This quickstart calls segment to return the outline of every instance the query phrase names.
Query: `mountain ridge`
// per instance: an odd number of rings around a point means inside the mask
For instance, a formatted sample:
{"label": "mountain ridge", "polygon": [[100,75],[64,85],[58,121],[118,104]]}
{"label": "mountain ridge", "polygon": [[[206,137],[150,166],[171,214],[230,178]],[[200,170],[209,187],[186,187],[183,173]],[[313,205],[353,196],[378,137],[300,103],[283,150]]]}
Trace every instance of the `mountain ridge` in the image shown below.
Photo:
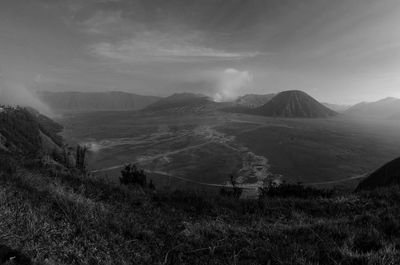
{"label": "mountain ridge", "polygon": [[261,106],[265,104],[273,98],[276,94],[271,93],[269,94],[246,94],[242,96],[235,100],[235,103],[240,106],[250,108],[256,108]]}
{"label": "mountain ridge", "polygon": [[37,94],[39,99],[49,106],[52,110],[61,112],[68,111],[95,111],[114,110],[118,111],[131,110],[140,110],[161,99],[161,97],[140,95],[132,93],[118,91],[98,92],[89,92],[67,91],[62,92],[38,91]]}
{"label": "mountain ridge", "polygon": [[400,112],[400,99],[393,97],[387,97],[378,101],[370,102],[361,102],[351,107],[344,112],[346,115],[362,117],[390,119],[394,115]]}
{"label": "mountain ridge", "polygon": [[233,104],[229,102],[216,102],[206,95],[185,92],[183,93],[175,93],[168,97],[160,99],[160,100],[146,107],[143,111],[156,111],[179,112],[189,112],[200,113],[205,112],[214,111],[228,105]]}

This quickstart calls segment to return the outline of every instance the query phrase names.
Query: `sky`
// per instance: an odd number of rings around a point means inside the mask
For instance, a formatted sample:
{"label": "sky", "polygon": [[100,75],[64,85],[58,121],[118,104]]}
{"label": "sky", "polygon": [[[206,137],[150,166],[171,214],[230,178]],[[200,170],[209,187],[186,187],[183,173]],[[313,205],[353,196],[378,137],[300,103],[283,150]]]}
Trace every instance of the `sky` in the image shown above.
{"label": "sky", "polygon": [[180,0],[0,0],[0,89],[0,98],[14,90],[83,91],[103,91],[118,90],[140,94],[165,96],[179,92],[203,93],[221,101],[231,100],[240,95],[250,93],[264,94],[296,89],[305,91],[321,101],[342,104],[352,104],[362,101],[372,101],[391,96],[400,98],[400,0],[181,0]]}

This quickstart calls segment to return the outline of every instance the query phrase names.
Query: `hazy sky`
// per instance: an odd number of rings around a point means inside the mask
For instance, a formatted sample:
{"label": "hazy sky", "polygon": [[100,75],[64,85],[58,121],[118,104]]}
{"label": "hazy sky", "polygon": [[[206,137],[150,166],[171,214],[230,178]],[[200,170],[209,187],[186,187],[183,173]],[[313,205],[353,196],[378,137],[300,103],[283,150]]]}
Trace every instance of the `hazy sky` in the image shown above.
{"label": "hazy sky", "polygon": [[400,97],[400,1],[394,0],[195,0],[0,0],[0,78],[7,82],[32,89],[97,91],[118,90],[151,95],[164,95],[185,91],[209,94],[222,100],[246,93],[269,93],[292,89],[304,90],[320,100],[336,103],[353,103],[364,100],[369,101],[389,96]]}

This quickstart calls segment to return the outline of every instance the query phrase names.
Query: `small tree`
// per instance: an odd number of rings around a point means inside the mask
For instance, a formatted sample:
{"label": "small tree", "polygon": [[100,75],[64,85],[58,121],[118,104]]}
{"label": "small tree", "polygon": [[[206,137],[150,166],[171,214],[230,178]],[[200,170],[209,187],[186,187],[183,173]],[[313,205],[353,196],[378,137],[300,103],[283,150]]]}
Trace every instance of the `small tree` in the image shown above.
{"label": "small tree", "polygon": [[15,160],[8,155],[6,154],[1,154],[0,152],[0,173],[2,172],[11,175],[15,173],[17,169],[17,164]]}
{"label": "small tree", "polygon": [[120,183],[124,185],[128,185],[133,184],[133,185],[137,184],[142,186],[142,187],[146,186],[146,180],[147,176],[143,170],[139,170],[134,164],[127,164],[121,172],[122,177],[120,177]]}
{"label": "small tree", "polygon": [[238,187],[237,184],[236,180],[235,180],[233,175],[230,175],[230,182],[232,186],[232,190],[229,190],[224,187],[223,186],[220,190],[220,195],[223,196],[229,197],[240,198],[241,195],[243,190],[241,189],[243,188]]}
{"label": "small tree", "polygon": [[80,169],[81,171],[85,171],[86,167],[86,159],[87,147],[85,146],[81,147],[83,146],[78,145],[76,149],[76,168]]}
{"label": "small tree", "polygon": [[154,191],[156,189],[152,179],[150,179],[150,181],[148,185],[148,187],[149,189]]}

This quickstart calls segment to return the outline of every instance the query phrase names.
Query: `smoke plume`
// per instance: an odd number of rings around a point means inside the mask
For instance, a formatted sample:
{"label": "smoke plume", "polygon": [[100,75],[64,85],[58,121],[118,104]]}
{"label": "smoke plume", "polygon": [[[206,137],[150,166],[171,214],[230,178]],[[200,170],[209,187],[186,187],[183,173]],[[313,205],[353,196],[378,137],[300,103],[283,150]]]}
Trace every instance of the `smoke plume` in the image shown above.
{"label": "smoke plume", "polygon": [[251,89],[252,84],[253,80],[253,77],[250,72],[246,71],[241,71],[231,68],[226,69],[219,75],[217,83],[216,92],[213,98],[216,102],[231,101],[235,99],[242,94],[243,90],[247,90]]}
{"label": "smoke plume", "polygon": [[0,76],[0,104],[3,105],[14,106],[31,107],[44,114],[49,116],[53,116],[53,114],[48,106],[42,102],[28,89],[24,86],[13,83],[8,82],[4,80],[4,78]]}

